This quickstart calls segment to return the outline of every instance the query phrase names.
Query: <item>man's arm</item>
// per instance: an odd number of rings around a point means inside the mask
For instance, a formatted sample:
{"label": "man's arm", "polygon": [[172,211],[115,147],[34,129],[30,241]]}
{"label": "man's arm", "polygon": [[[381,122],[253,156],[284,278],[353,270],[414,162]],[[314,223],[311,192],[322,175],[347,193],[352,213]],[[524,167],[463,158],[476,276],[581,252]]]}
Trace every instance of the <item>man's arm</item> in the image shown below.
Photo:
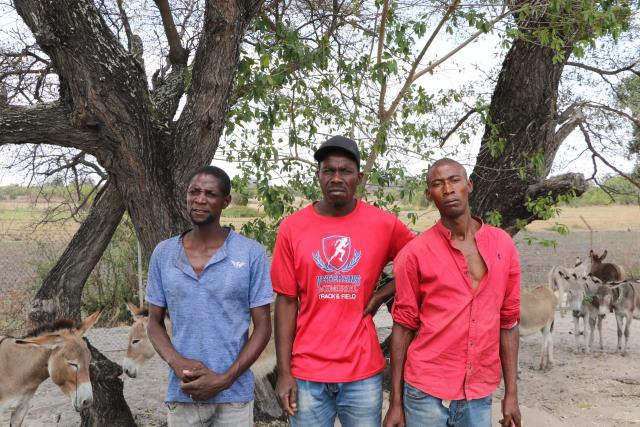
{"label": "man's arm", "polygon": [[374,317],[379,308],[382,304],[387,302],[389,299],[394,297],[396,291],[395,280],[391,280],[391,281],[385,284],[373,293],[366,306],[363,313],[363,317],[369,314]]}
{"label": "man's arm", "polygon": [[153,346],[162,359],[173,369],[178,378],[184,381],[185,377],[185,371],[194,370],[200,368],[206,368],[200,361],[184,358],[176,351],[170,339],[167,331],[165,327],[164,320],[166,308],[149,303],[149,319],[147,329],[148,336]]}
{"label": "man's arm", "polygon": [[519,408],[517,393],[517,372],[519,339],[519,327],[516,325],[509,329],[500,329],[500,357],[505,388],[505,392],[502,407],[503,419],[499,422],[504,426],[509,427],[513,425],[517,427],[521,427],[521,416]]}
{"label": "man's arm", "polygon": [[389,407],[383,423],[383,427],[405,427],[405,421],[403,407],[403,371],[408,348],[415,336],[415,332],[408,328],[400,324],[394,322],[392,330],[390,351],[391,361],[391,391],[389,401]]}
{"label": "man's arm", "polygon": [[276,298],[275,313],[275,338],[277,361],[277,368],[278,376],[276,388],[276,392],[279,403],[282,409],[289,415],[295,415],[297,408],[297,387],[296,382],[291,373],[291,358],[293,343],[295,337],[296,323],[298,308],[298,298],[282,294],[278,294]]}
{"label": "man's arm", "polygon": [[227,371],[223,373],[218,373],[206,367],[201,367],[194,370],[190,370],[185,373],[186,379],[181,385],[182,390],[194,400],[206,400],[223,390],[231,386],[237,379],[241,375],[257,360],[267,344],[271,336],[270,304],[265,305],[253,308],[250,311],[254,327],[253,332],[244,346],[236,359]]}

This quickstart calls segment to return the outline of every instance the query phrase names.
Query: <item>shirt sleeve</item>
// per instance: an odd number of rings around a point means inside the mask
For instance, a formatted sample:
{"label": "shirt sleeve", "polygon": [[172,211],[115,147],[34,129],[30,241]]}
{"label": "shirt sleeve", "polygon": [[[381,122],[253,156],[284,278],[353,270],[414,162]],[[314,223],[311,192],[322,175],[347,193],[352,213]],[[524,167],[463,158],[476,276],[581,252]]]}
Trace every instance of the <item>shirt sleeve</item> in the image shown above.
{"label": "shirt sleeve", "polygon": [[391,238],[391,243],[390,247],[389,260],[393,260],[396,256],[405,245],[415,237],[414,233],[406,226],[403,222],[396,218]]}
{"label": "shirt sleeve", "polygon": [[520,279],[521,273],[519,255],[515,246],[511,241],[512,247],[508,281],[506,288],[505,295],[500,312],[500,324],[502,329],[510,329],[516,325],[520,320]]}
{"label": "shirt sleeve", "polygon": [[146,301],[151,304],[161,307],[167,307],[166,299],[163,287],[160,264],[162,242],[155,248],[151,258],[148,271],[148,275],[146,293]]}
{"label": "shirt sleeve", "polygon": [[271,303],[273,299],[272,296],[273,291],[269,274],[269,265],[264,248],[260,247],[254,251],[255,255],[252,256],[251,265],[250,291],[249,300],[249,304],[250,308],[260,307]]}
{"label": "shirt sleeve", "polygon": [[405,249],[398,256],[394,261],[394,267],[396,290],[395,299],[392,311],[392,317],[395,322],[411,330],[417,330],[419,326],[419,279],[417,261],[413,255]]}
{"label": "shirt sleeve", "polygon": [[288,231],[287,223],[283,222],[280,227],[278,232],[274,249],[271,270],[271,279],[274,291],[280,294],[291,296],[298,296],[298,288],[295,273],[295,267],[294,256]]}

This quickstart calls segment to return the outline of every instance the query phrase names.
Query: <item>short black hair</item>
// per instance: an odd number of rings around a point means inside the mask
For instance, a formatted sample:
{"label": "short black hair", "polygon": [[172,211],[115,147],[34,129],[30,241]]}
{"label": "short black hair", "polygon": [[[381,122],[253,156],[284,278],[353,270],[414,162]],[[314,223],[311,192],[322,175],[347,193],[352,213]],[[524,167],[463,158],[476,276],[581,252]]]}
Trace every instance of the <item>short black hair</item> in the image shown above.
{"label": "short black hair", "polygon": [[221,189],[224,196],[230,195],[231,189],[231,182],[230,178],[226,172],[222,169],[216,166],[207,165],[199,168],[190,174],[188,181],[188,185],[197,176],[203,174],[212,176],[218,179],[221,185]]}
{"label": "short black hair", "polygon": [[443,164],[451,164],[459,166],[462,170],[464,179],[468,180],[467,172],[463,165],[459,162],[453,159],[445,157],[438,160],[433,163],[428,169],[426,175],[426,183],[428,187],[430,183],[429,181],[432,170],[439,166]]}

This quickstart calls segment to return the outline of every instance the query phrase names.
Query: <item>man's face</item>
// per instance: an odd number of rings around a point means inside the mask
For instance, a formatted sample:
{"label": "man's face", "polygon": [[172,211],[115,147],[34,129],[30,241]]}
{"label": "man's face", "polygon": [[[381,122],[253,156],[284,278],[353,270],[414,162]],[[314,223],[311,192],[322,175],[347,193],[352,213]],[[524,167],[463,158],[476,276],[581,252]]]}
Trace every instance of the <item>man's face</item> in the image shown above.
{"label": "man's face", "polygon": [[222,186],[217,177],[207,174],[199,174],[192,179],[187,190],[187,208],[193,224],[198,225],[205,225],[213,223],[220,218],[221,213],[229,204],[231,199],[230,195],[224,196]]}
{"label": "man's face", "polygon": [[342,206],[352,201],[356,193],[357,187],[361,180],[362,175],[358,170],[356,161],[345,154],[338,151],[327,154],[320,163],[317,175],[325,201],[334,206]]}
{"label": "man's face", "polygon": [[442,163],[431,170],[428,179],[426,195],[429,200],[433,201],[442,216],[449,218],[456,218],[465,213],[468,209],[468,195],[473,189],[473,185],[471,181],[467,179],[464,169],[461,165],[453,163]]}

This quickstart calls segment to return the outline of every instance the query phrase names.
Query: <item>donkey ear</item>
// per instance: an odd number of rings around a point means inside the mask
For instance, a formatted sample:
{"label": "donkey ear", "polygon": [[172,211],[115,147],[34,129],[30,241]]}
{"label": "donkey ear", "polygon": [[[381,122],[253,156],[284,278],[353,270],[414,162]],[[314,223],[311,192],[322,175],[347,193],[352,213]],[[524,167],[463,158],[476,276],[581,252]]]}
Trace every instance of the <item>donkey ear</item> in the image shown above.
{"label": "donkey ear", "polygon": [[127,301],[126,304],[128,310],[135,319],[136,319],[143,316],[141,316],[142,309],[137,306],[131,302]]}
{"label": "donkey ear", "polygon": [[60,335],[55,334],[53,335],[46,335],[34,337],[16,339],[16,344],[30,344],[40,346],[51,349],[54,349],[62,346],[64,342],[64,338]]}
{"label": "donkey ear", "polygon": [[600,260],[604,260],[604,259],[607,255],[607,251],[606,249],[603,253],[603,254],[600,258]]}
{"label": "donkey ear", "polygon": [[574,267],[577,267],[582,264],[582,261],[580,257],[577,257],[575,261]]}
{"label": "donkey ear", "polygon": [[102,310],[99,310],[89,316],[85,319],[77,330],[78,335],[82,336],[87,331],[96,323],[100,316]]}

